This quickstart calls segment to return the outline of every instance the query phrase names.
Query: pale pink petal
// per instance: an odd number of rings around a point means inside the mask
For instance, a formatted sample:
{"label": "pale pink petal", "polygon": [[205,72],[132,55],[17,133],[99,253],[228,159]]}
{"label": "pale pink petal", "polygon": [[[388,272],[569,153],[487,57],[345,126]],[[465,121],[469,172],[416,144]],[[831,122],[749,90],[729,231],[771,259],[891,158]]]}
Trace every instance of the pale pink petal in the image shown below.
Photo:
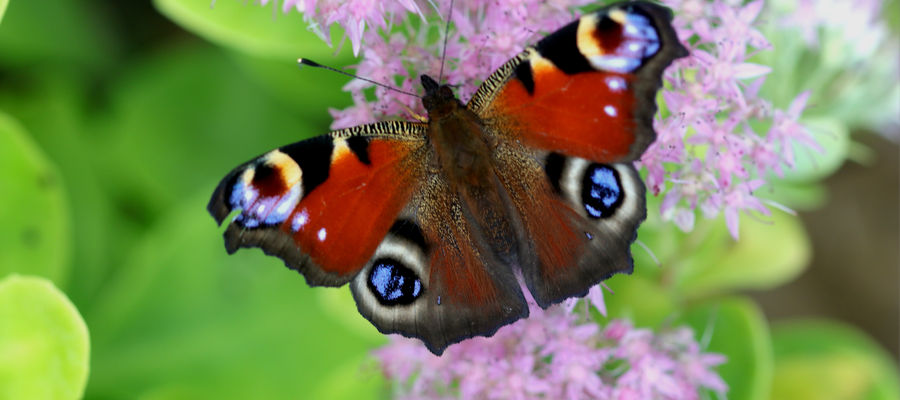
{"label": "pale pink petal", "polygon": [[734,66],[734,73],[736,78],[741,79],[747,79],[756,78],[760,76],[765,75],[771,72],[771,67],[761,65],[752,63],[742,63]]}

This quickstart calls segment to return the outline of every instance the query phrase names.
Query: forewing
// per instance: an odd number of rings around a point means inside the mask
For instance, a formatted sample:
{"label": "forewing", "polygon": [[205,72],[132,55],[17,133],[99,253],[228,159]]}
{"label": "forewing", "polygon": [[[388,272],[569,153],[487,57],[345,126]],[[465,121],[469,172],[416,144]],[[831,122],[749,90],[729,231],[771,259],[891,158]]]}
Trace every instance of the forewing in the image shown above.
{"label": "forewing", "polygon": [[586,15],[550,35],[508,62],[486,80],[469,102],[468,107],[484,119],[486,125],[493,131],[538,149],[605,163],[635,161],[655,139],[651,120],[656,111],[655,95],[661,84],[662,71],[676,58],[687,54],[670,25],[671,14],[668,9],[650,3],[632,2],[604,8]]}
{"label": "forewing", "polygon": [[425,170],[421,163],[423,159],[425,125],[405,122],[385,122],[346,129],[282,147],[264,154],[236,168],[221,181],[209,202],[208,210],[220,224],[234,211],[239,210],[224,232],[226,248],[231,253],[242,247],[259,247],[266,253],[281,258],[287,266],[302,273],[310,285],[340,286],[352,279],[368,261],[400,212],[408,203]]}

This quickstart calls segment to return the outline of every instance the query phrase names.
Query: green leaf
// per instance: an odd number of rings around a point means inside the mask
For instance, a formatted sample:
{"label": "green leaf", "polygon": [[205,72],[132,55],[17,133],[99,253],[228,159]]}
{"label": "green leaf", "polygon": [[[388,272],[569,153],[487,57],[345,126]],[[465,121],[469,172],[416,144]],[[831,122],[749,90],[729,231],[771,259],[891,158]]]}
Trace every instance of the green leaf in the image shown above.
{"label": "green leaf", "polygon": [[311,390],[309,398],[314,399],[350,400],[380,399],[387,398],[384,393],[389,386],[372,358],[361,357],[349,361],[338,367],[328,376],[323,379],[318,385]]}
{"label": "green leaf", "polygon": [[4,221],[0,233],[0,278],[14,272],[42,276],[50,279],[59,284],[65,281],[70,252],[70,222],[62,180],[56,169],[27,135],[19,124],[7,115],[0,113],[0,221]]}
{"label": "green leaf", "polygon": [[718,372],[729,387],[727,398],[734,400],[746,400],[767,399],[771,387],[773,375],[773,354],[771,338],[765,318],[758,307],[750,300],[740,297],[733,297],[715,301],[706,302],[689,308],[679,322],[688,323],[701,338],[701,344],[708,339],[708,345],[704,351],[724,354],[728,362],[718,367]]}
{"label": "green leaf", "polygon": [[819,209],[828,201],[828,194],[823,183],[811,181],[809,182],[791,182],[783,180],[772,181],[755,193],[759,198],[769,200],[788,207],[793,210],[800,211],[807,211]]}
{"label": "green leaf", "polygon": [[348,289],[310,288],[298,273],[285,267],[279,259],[265,256],[258,250],[242,250],[229,256],[223,247],[222,231],[204,209],[210,193],[203,189],[198,195],[186,198],[182,204],[150,231],[98,300],[97,306],[85,314],[95,338],[94,376],[88,389],[88,397],[103,398],[141,397],[158,398],[184,398],[198,392],[209,398],[236,399],[250,398],[287,399],[309,392],[326,381],[333,382],[334,390],[357,391],[347,385],[371,385],[348,374],[345,380],[331,379],[338,370],[346,371],[347,360],[362,360],[371,348],[385,341],[384,337],[353,328],[357,324],[340,321],[350,316],[333,316],[335,312],[347,313],[358,320],[363,318],[352,308],[341,306],[325,306],[316,292]]}
{"label": "green leaf", "polygon": [[127,209],[145,224],[183,199],[184,195],[221,178],[240,163],[271,149],[327,132],[330,119],[326,109],[334,104],[318,104],[293,110],[275,102],[263,92],[221,51],[206,45],[191,44],[186,46],[171,48],[150,55],[137,67],[124,74],[111,95],[109,118],[97,127],[99,147],[105,151],[99,160],[101,177],[112,194],[126,204]]}
{"label": "green leaf", "polygon": [[379,332],[371,323],[360,315],[349,288],[345,288],[333,290],[319,290],[315,291],[316,302],[323,312],[334,321],[343,325],[348,331],[359,335],[363,338],[376,343],[385,341],[385,336]]}
{"label": "green leaf", "polygon": [[63,65],[70,70],[79,67],[95,69],[111,65],[117,60],[119,44],[117,40],[120,36],[111,33],[110,25],[97,8],[103,7],[95,3],[76,0],[54,0],[51,7],[42,2],[25,0],[12,2],[4,15],[2,11],[8,1],[2,0],[0,6],[3,22],[0,26],[0,65],[21,67],[27,72],[49,65]]}
{"label": "green leaf", "polygon": [[87,327],[75,307],[51,282],[42,278],[13,275],[0,280],[0,399],[77,399],[81,397],[88,377],[89,341]]}
{"label": "green leaf", "polygon": [[[234,59],[241,68],[267,90],[295,110],[323,111],[312,118],[331,120],[325,109],[329,107],[340,107],[350,104],[350,97],[340,89],[349,80],[345,76],[308,67],[301,70],[296,61],[300,57],[310,58],[339,67],[353,63],[354,59],[347,47],[338,52],[308,30],[301,14],[292,9],[287,13],[273,13],[272,4],[268,7],[261,7],[257,4],[234,2],[215,2],[213,6],[206,3],[189,0],[156,0],[155,4],[160,11],[187,29],[213,42],[235,51]],[[332,33],[337,38],[344,34],[336,27]]]}
{"label": "green leaf", "polygon": [[[677,304],[670,292],[661,287],[657,280],[648,278],[636,272],[634,276],[616,275],[605,282],[612,292],[604,296],[609,318],[626,318],[630,320],[637,326],[657,328],[671,316],[676,310]],[[654,265],[646,267],[656,268]]]}
{"label": "green leaf", "polygon": [[874,341],[854,327],[826,320],[807,320],[781,323],[774,327],[773,336],[775,355],[775,377],[771,399],[853,399],[886,400],[900,398],[900,376],[895,361]]}
{"label": "green leaf", "polygon": [[4,15],[8,4],[8,0],[0,0],[0,21],[2,21]]}
{"label": "green leaf", "polygon": [[[307,29],[308,24],[304,22],[301,14],[293,10],[286,13],[282,13],[278,2],[271,2],[268,7],[262,7],[253,2],[223,1],[214,2],[191,0],[154,0],[154,4],[160,12],[183,27],[215,43],[259,57],[273,58],[293,62],[299,57],[322,58],[329,56],[335,52],[323,40]],[[336,29],[332,29],[332,37],[341,37],[343,33]],[[345,55],[350,50],[344,49]]]}
{"label": "green leaf", "polygon": [[687,234],[678,229],[672,221],[663,221],[659,213],[659,209],[661,202],[661,197],[653,196],[647,196],[647,218],[638,229],[638,239],[643,245],[636,243],[631,246],[631,250],[634,260],[635,274],[647,274],[657,280],[662,271],[669,269],[672,261],[684,257],[685,241]]}
{"label": "green leaf", "polygon": [[[249,56],[235,52],[230,54],[238,67],[244,72],[246,76],[291,110],[301,114],[314,121],[324,120],[330,123],[331,119],[328,109],[335,108],[339,109],[351,105],[350,94],[341,89],[350,80],[345,76],[329,71],[307,67],[302,69],[291,59],[288,63],[283,60],[273,60]],[[349,58],[329,59],[335,65],[345,65],[350,62]]]}
{"label": "green leaf", "polygon": [[[799,275],[807,267],[810,257],[810,244],[799,220],[795,217],[775,210],[772,215],[766,218],[772,222],[765,223],[751,218],[742,218],[740,224],[740,239],[736,241],[727,235],[713,234],[703,241],[697,251],[701,256],[687,258],[676,272],[675,285],[679,292],[691,297],[701,297],[709,294],[740,289],[769,289],[787,282]],[[724,223],[720,220],[710,222],[718,225],[717,229],[723,229]]]}
{"label": "green leaf", "polygon": [[4,109],[16,116],[27,129],[31,136],[53,161],[64,181],[71,212],[72,261],[70,274],[78,278],[69,280],[63,288],[74,303],[82,307],[86,304],[86,300],[96,295],[110,267],[117,264],[126,242],[134,234],[123,228],[130,221],[114,214],[121,211],[122,207],[113,204],[103,191],[95,167],[97,161],[103,159],[108,153],[100,150],[94,140],[97,130],[85,123],[84,102],[97,89],[83,79],[82,75],[55,70],[49,73],[43,73],[23,87],[0,91],[0,109]]}

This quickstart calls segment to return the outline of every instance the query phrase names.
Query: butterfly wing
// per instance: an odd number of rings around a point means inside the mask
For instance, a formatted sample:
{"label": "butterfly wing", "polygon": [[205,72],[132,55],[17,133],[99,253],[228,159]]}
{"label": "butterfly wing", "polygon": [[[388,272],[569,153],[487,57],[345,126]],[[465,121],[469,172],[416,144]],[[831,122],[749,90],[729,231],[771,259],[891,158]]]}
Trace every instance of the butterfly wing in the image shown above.
{"label": "butterfly wing", "polygon": [[636,160],[655,138],[651,120],[656,111],[655,96],[661,84],[661,73],[675,58],[687,55],[670,24],[671,14],[668,9],[649,3],[633,2],[604,8],[586,15],[546,37],[505,64],[487,79],[469,102],[468,107],[481,117],[497,132],[513,132],[514,138],[536,148],[606,163]]}
{"label": "butterfly wing", "polygon": [[490,336],[500,327],[528,315],[527,306],[512,270],[492,254],[478,237],[478,229],[458,193],[454,193],[442,175],[436,174],[427,178],[409,205],[393,225],[389,233],[361,272],[350,284],[359,312],[368,319],[383,333],[399,333],[405,336],[420,338],[433,353],[440,355],[447,346],[473,336]]}
{"label": "butterfly wing", "polygon": [[422,170],[415,165],[417,156],[424,151],[424,124],[385,122],[346,129],[278,148],[239,166],[226,176],[217,187],[208,205],[208,210],[220,224],[234,210],[240,210],[228,226],[224,234],[227,251],[231,253],[242,247],[259,247],[266,253],[281,258],[287,266],[303,274],[311,286],[340,286],[352,279],[369,259],[399,213],[408,203]]}
{"label": "butterfly wing", "polygon": [[450,344],[471,336],[492,334],[498,327],[528,315],[525,302],[512,271],[479,245],[471,219],[442,174],[429,169],[434,160],[424,138],[427,125],[403,122],[387,122],[339,131],[272,150],[236,168],[219,183],[207,208],[219,223],[236,212],[223,235],[229,254],[242,247],[259,247],[266,253],[281,258],[287,266],[302,273],[310,285],[340,286],[349,282],[360,313],[382,332],[421,338],[432,352],[439,354]]}
{"label": "butterfly wing", "polygon": [[484,120],[485,129],[505,146],[495,153],[495,171],[511,197],[525,233],[526,250],[519,256],[526,284],[538,303],[544,308],[569,297],[584,295],[590,287],[616,273],[631,273],[633,266],[629,248],[636,236],[636,229],[646,216],[645,186],[630,162],[637,159],[655,138],[651,120],[656,111],[655,96],[661,84],[661,73],[675,58],[687,55],[670,24],[671,14],[666,8],[643,2],[630,2],[604,8],[586,15],[545,38],[505,64],[485,81],[467,106]]}
{"label": "butterfly wing", "polygon": [[583,296],[593,286],[617,273],[631,273],[634,268],[629,246],[635,240],[637,227],[646,218],[645,187],[632,163],[598,163],[557,153],[520,149],[515,157],[507,156],[497,160],[497,164],[503,166],[498,174],[510,196],[524,232],[525,251],[520,251],[519,260],[526,285],[537,303],[544,308],[569,298]]}

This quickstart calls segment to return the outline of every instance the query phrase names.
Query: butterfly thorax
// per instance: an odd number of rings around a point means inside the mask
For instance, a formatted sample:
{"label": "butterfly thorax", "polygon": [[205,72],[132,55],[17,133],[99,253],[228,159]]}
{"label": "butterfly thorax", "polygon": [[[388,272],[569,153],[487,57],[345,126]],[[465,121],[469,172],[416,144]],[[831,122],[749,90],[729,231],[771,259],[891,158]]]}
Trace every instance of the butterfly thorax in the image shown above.
{"label": "butterfly thorax", "polygon": [[443,174],[448,178],[452,186],[472,186],[484,188],[492,186],[494,178],[490,162],[491,158],[491,150],[483,131],[484,127],[480,119],[463,105],[454,95],[449,86],[439,85],[431,78],[422,74],[422,82],[426,93],[422,100],[429,117],[429,127],[428,136]]}

